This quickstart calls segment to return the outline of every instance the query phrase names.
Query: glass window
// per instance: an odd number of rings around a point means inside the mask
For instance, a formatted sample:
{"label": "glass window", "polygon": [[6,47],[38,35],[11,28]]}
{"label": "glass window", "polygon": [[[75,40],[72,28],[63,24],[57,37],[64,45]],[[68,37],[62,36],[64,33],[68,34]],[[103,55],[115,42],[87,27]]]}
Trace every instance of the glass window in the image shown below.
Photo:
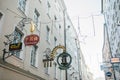
{"label": "glass window", "polygon": [[120,3],[119,5],[119,11],[120,9]]}
{"label": "glass window", "polygon": [[31,65],[36,67],[36,54],[37,46],[32,46],[31,55],[31,62],[30,60]]}
{"label": "glass window", "polygon": [[25,11],[26,1],[28,0],[19,0],[19,7],[24,13]]}
{"label": "glass window", "polygon": [[56,76],[57,72],[57,65],[55,61],[54,66],[54,77],[56,80],[57,76],[57,74]]}
{"label": "glass window", "polygon": [[47,28],[46,39],[49,43],[50,37],[50,29],[47,24],[46,30]]}
{"label": "glass window", "polygon": [[54,44],[56,47],[57,43],[57,39],[58,38],[54,37]]}
{"label": "glass window", "polygon": [[48,9],[49,8],[51,7],[49,2],[47,2]]}
{"label": "glass window", "polygon": [[51,18],[50,14],[50,10],[51,6],[48,0],[47,3],[47,14],[49,18]]}
{"label": "glass window", "polygon": [[0,21],[3,15],[0,11]]}
{"label": "glass window", "polygon": [[119,3],[119,0],[117,0],[117,3]]}
{"label": "glass window", "polygon": [[22,35],[19,31],[15,30],[14,33],[14,38],[13,43],[17,43],[21,42],[22,38]]}
{"label": "glass window", "polygon": [[38,26],[39,18],[40,15],[38,11],[35,9],[34,14],[34,21],[36,26]]}
{"label": "glass window", "polygon": [[[13,41],[12,43],[17,43],[21,42],[23,35],[23,33],[17,28],[15,28]],[[14,51],[14,55],[19,58],[20,58],[20,50],[16,51]]]}

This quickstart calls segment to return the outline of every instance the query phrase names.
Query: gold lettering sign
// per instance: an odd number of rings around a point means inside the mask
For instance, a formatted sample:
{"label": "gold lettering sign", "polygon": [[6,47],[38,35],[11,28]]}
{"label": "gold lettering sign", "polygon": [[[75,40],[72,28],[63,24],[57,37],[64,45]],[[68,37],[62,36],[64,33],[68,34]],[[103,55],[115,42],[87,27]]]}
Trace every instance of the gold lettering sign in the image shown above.
{"label": "gold lettering sign", "polygon": [[22,43],[12,43],[14,44],[10,44],[9,47],[9,51],[18,50],[22,49]]}

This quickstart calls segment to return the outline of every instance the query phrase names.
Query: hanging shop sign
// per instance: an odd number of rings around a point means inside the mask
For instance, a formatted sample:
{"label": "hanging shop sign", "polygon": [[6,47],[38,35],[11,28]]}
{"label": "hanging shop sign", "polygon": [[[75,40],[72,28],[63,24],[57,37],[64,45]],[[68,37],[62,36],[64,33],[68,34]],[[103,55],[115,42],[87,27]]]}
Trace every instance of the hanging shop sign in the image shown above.
{"label": "hanging shop sign", "polygon": [[10,44],[9,47],[9,51],[20,50],[22,49],[22,43],[12,43],[14,44]]}
{"label": "hanging shop sign", "polygon": [[62,53],[59,55],[58,54],[57,60],[57,64],[58,62],[59,67],[61,70],[65,70],[71,67],[70,66],[70,65],[72,61],[72,57],[70,56],[71,55],[65,52],[64,52]]}
{"label": "hanging shop sign", "polygon": [[31,35],[26,36],[24,40],[24,43],[26,46],[33,45],[37,44],[39,41],[39,36],[35,34],[31,34]]}

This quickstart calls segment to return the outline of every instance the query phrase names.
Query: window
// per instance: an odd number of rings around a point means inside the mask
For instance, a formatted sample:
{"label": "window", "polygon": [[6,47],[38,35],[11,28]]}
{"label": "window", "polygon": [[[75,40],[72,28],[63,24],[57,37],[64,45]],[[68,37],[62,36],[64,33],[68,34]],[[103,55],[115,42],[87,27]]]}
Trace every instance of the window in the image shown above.
{"label": "window", "polygon": [[39,20],[39,16],[40,16],[39,12],[35,9],[34,14],[34,21],[36,26],[38,26]]}
{"label": "window", "polygon": [[114,2],[113,9],[116,9],[116,2]]}
{"label": "window", "polygon": [[47,14],[50,19],[50,10],[51,6],[48,0],[47,3]]}
{"label": "window", "polygon": [[3,14],[0,12],[0,21],[2,18]]}
{"label": "window", "polygon": [[56,47],[57,43],[57,39],[58,38],[54,37],[54,44]]}
{"label": "window", "polygon": [[[14,33],[14,37],[12,43],[17,43],[21,42],[23,35],[23,34],[16,26]],[[20,51],[14,51],[14,55],[19,58],[20,58]]]}
{"label": "window", "polygon": [[54,15],[55,24],[54,24],[56,29],[59,29],[57,28],[58,22],[57,21],[57,17]]}
{"label": "window", "polygon": [[28,0],[19,0],[19,7],[21,10],[21,11],[25,12],[26,2]]}
{"label": "window", "polygon": [[117,0],[117,3],[119,3],[119,0]]}
{"label": "window", "polygon": [[49,43],[50,39],[50,29],[47,24],[46,30],[47,29],[46,35],[46,39]]}
{"label": "window", "polygon": [[31,65],[36,67],[36,57],[37,53],[36,53],[38,46],[34,45],[33,47],[32,45],[31,56],[31,62],[30,60]]}
{"label": "window", "polygon": [[55,15],[54,18],[55,22],[57,19],[57,17]]}
{"label": "window", "polygon": [[57,72],[57,63],[55,61],[54,66],[54,78],[57,79],[57,74],[56,76]]}
{"label": "window", "polygon": [[119,5],[119,11],[120,9],[120,3]]}
{"label": "window", "polygon": [[48,74],[49,74],[49,67],[46,67],[45,69],[45,73]]}
{"label": "window", "polygon": [[39,0],[40,4],[42,1],[43,0]]}
{"label": "window", "polygon": [[49,8],[51,7],[49,2],[47,2],[48,9]]}

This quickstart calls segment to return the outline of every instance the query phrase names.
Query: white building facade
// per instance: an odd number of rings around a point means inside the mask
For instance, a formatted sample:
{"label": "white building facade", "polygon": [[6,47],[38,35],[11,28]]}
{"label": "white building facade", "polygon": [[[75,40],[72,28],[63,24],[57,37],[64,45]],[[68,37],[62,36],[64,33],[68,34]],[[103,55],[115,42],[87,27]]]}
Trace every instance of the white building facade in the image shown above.
{"label": "white building facade", "polygon": [[[66,8],[63,1],[61,0],[53,0],[55,1],[49,0],[12,0],[14,1],[6,0],[0,0],[0,45],[0,79],[3,80],[64,80],[66,79],[65,75],[65,71],[60,70],[56,64],[56,61],[52,61],[52,67],[45,67],[44,65],[43,59],[47,57],[47,51],[49,50],[51,52],[55,46],[60,45],[64,45],[64,11]],[[10,49],[17,49],[18,43],[22,44],[21,45],[21,49],[11,51]],[[34,43],[29,41],[37,41]],[[9,46],[12,45],[12,47]]]}
{"label": "white building facade", "polygon": [[[119,32],[120,28],[119,24],[120,18],[120,1],[118,0],[102,0],[102,13],[104,14],[105,22],[107,28],[109,41],[110,49],[110,53],[112,58],[120,58],[120,33]],[[114,75],[115,80],[119,80],[120,79],[119,74],[120,76],[120,64],[118,63],[114,63],[113,66],[115,73],[115,77]]]}

